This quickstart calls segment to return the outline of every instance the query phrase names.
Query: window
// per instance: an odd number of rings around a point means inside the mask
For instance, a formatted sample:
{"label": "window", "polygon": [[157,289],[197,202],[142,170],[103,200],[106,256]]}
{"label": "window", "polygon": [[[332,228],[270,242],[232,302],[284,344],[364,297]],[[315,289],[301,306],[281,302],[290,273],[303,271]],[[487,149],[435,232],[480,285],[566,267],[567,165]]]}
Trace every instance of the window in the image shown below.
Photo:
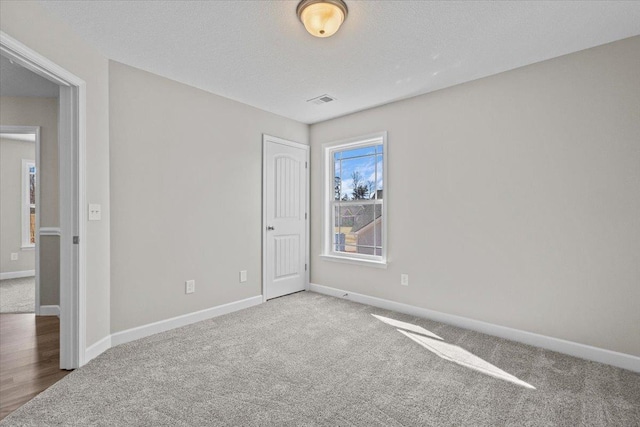
{"label": "window", "polygon": [[22,213],[22,247],[25,248],[35,247],[36,227],[36,169],[35,162],[31,160],[26,160],[22,159],[22,196],[23,200]]}
{"label": "window", "polygon": [[324,222],[325,232],[323,256],[328,258],[376,265],[386,265],[386,216],[384,202],[389,197],[384,188],[386,184],[386,156],[387,152],[386,143],[387,137],[385,132],[369,136],[324,145],[325,179],[325,209]]}

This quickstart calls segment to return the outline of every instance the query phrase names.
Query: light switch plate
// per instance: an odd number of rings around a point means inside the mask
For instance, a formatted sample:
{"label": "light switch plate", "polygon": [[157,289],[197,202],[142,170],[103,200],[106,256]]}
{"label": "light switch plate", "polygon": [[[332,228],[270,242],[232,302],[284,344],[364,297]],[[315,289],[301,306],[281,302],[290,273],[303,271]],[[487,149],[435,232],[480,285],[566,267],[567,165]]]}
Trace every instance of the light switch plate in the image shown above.
{"label": "light switch plate", "polygon": [[195,291],[195,280],[189,280],[185,282],[185,293],[187,294],[194,293]]}
{"label": "light switch plate", "polygon": [[240,270],[240,282],[243,283],[247,281],[247,272],[246,270],[242,270],[241,272]]}
{"label": "light switch plate", "polygon": [[17,261],[18,259],[18,253],[11,253],[10,259],[12,260],[10,261]]}
{"label": "light switch plate", "polygon": [[400,284],[404,286],[408,286],[409,284],[409,275],[407,274],[401,274],[401,282]]}
{"label": "light switch plate", "polygon": [[89,204],[89,220],[92,221],[96,221],[101,220],[101,205],[99,204]]}

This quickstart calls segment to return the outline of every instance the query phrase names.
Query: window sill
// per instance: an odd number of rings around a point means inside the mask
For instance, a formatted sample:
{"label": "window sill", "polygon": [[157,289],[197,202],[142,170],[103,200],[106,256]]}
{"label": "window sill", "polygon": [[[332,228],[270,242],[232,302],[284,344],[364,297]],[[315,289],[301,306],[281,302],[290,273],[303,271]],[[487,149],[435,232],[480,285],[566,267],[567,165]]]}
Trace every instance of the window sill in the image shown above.
{"label": "window sill", "polygon": [[370,267],[386,269],[387,267],[387,261],[378,261],[338,256],[322,254],[320,256],[323,260],[327,261],[351,264],[358,265],[368,266]]}
{"label": "window sill", "polygon": [[33,246],[22,246],[21,249],[22,251],[26,251],[35,250],[35,245],[31,245]]}

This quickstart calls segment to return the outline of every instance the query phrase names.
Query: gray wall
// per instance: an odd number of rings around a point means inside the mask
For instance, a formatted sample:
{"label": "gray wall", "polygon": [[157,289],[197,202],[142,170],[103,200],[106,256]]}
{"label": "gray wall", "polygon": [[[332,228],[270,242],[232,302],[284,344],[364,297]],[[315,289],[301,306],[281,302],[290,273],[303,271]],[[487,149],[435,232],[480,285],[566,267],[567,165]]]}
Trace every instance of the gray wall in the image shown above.
{"label": "gray wall", "polygon": [[109,228],[109,146],[108,61],[94,49],[88,46],[64,24],[47,12],[35,2],[13,1],[2,1],[2,13],[0,13],[0,29],[9,35],[80,78],[86,83],[86,194],[88,203],[98,203],[102,205],[102,220],[87,222],[87,264],[86,311],[87,315],[86,334],[86,346],[91,345],[109,334],[110,315],[109,304],[110,271]]}
{"label": "gray wall", "polygon": [[40,302],[41,306],[46,305],[60,305],[60,240],[59,236],[54,236],[41,236],[39,245],[40,257]]}
{"label": "gray wall", "polygon": [[[40,227],[59,227],[59,213],[58,192],[59,188],[58,173],[58,98],[16,97],[0,97],[0,124],[5,125],[40,126],[40,161],[38,173],[38,184],[40,188]],[[40,253],[40,305],[59,305],[59,238],[55,236],[42,236],[37,249]],[[31,269],[35,269],[35,252],[31,250],[23,250],[19,257],[31,259]],[[4,259],[9,259],[11,253],[5,252],[3,227],[2,260],[2,272],[9,271],[4,269]],[[3,193],[8,183],[3,180],[2,185]],[[22,144],[30,144],[35,147],[33,143],[22,142]],[[35,151],[31,158],[35,159]],[[13,265],[17,262],[8,261]]]}
{"label": "gray wall", "polygon": [[[312,156],[312,282],[625,353],[640,356],[640,309],[640,52],[640,37],[635,37],[311,126]],[[322,166],[321,143],[388,130],[389,264],[387,270],[336,263],[321,259]],[[410,274],[410,287],[400,286],[400,273]]]}
{"label": "gray wall", "polygon": [[[111,246],[111,331],[115,332],[261,294],[261,230],[262,132],[307,144],[309,126],[115,62],[110,62],[110,133],[112,229]],[[196,293],[187,295],[184,291],[184,281],[196,280]],[[248,282],[239,283],[239,270],[248,270]]]}
{"label": "gray wall", "polygon": [[40,126],[40,153],[41,159],[39,172],[39,181],[41,194],[40,227],[59,227],[58,177],[58,98],[18,97],[0,97],[0,125]]}
{"label": "gray wall", "polygon": [[[26,271],[35,269],[35,252],[32,248],[22,249],[22,202],[23,198],[22,191],[22,160],[35,160],[35,143],[8,139],[0,138],[0,273]],[[12,262],[10,257],[11,253],[18,253],[19,259]]]}

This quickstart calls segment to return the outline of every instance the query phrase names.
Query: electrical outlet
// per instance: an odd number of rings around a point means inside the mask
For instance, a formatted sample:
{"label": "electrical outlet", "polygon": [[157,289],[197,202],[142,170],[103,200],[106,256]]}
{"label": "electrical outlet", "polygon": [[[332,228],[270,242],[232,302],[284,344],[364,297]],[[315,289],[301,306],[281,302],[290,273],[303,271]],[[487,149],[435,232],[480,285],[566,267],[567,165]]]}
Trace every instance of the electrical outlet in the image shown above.
{"label": "electrical outlet", "polygon": [[97,221],[101,220],[101,205],[99,204],[89,204],[89,208],[88,210],[89,216],[89,220],[92,221]]}
{"label": "electrical outlet", "polygon": [[12,260],[10,261],[17,261],[19,256],[18,253],[11,253],[10,259]]}
{"label": "electrical outlet", "polygon": [[195,292],[195,280],[189,280],[185,282],[185,292],[186,294],[190,294]]}
{"label": "electrical outlet", "polygon": [[243,283],[247,281],[247,272],[246,270],[242,270],[241,272],[240,270],[240,283]]}
{"label": "electrical outlet", "polygon": [[400,284],[404,286],[408,286],[409,284],[409,275],[407,274],[401,274],[401,279]]}

